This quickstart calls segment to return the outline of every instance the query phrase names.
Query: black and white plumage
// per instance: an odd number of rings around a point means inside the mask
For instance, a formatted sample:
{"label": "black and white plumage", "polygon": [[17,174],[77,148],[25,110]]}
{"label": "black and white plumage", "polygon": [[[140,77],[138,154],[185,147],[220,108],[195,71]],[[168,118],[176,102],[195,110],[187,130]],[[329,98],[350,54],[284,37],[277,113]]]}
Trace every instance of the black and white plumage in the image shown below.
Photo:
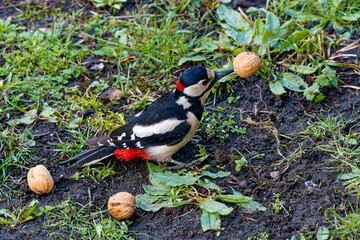
{"label": "black and white plumage", "polygon": [[139,157],[148,160],[156,160],[160,162],[167,162],[176,163],[180,168],[188,165],[173,160],[172,155],[191,140],[198,128],[204,109],[205,101],[216,81],[226,75],[230,74],[233,70],[217,72],[205,67],[198,66],[190,69],[184,72],[177,84],[176,89],[167,93],[155,101],[144,110],[136,115],[128,122],[123,126],[113,131],[109,136],[92,138],[86,141],[87,145],[94,146],[98,146],[61,163],[77,160],[79,160],[69,168],[77,168],[95,163],[113,155],[125,161],[129,161]]}

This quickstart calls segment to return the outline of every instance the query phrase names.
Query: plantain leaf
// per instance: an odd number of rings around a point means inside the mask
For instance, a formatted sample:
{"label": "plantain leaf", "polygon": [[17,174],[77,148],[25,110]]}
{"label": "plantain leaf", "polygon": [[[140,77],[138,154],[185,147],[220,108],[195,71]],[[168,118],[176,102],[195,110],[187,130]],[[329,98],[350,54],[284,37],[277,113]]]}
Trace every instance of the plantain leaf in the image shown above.
{"label": "plantain leaf", "polygon": [[307,66],[301,65],[297,65],[285,63],[282,63],[282,65],[290,70],[300,74],[306,75],[313,74],[318,68],[318,66],[314,67]]}
{"label": "plantain leaf", "polygon": [[293,91],[299,92],[303,92],[308,86],[303,80],[302,78],[298,76],[288,72],[284,72],[286,73],[282,73],[279,79],[282,85],[286,88]]}
{"label": "plantain leaf", "polygon": [[285,89],[284,89],[282,84],[281,82],[277,80],[277,81],[274,82],[274,81],[269,82],[269,87],[272,93],[276,95],[281,95],[285,93],[286,93]]}
{"label": "plantain leaf", "polygon": [[201,223],[202,229],[204,232],[210,230],[219,230],[221,227],[221,219],[219,214],[217,213],[210,213],[206,211],[203,211],[201,217]]}
{"label": "plantain leaf", "polygon": [[224,204],[211,199],[205,198],[203,198],[198,200],[198,206],[205,211],[209,212],[210,213],[217,213],[221,215],[226,215],[230,214],[233,209],[233,208],[228,207]]}

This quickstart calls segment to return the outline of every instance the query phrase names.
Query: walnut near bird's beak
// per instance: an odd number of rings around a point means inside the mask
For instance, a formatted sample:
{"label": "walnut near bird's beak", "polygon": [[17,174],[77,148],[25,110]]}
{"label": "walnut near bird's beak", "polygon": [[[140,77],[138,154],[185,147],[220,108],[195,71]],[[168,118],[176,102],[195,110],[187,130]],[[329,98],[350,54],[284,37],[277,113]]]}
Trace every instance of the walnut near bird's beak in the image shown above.
{"label": "walnut near bird's beak", "polygon": [[220,71],[214,71],[215,73],[215,79],[213,80],[217,81],[222,78],[228,75],[233,72],[234,72],[233,68],[232,70]]}

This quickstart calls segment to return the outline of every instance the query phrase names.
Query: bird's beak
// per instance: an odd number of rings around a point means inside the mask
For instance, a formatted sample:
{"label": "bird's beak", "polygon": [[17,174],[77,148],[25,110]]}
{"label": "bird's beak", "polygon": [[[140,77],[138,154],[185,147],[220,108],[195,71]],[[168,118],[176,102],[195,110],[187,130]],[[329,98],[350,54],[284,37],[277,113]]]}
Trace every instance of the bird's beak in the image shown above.
{"label": "bird's beak", "polygon": [[215,76],[214,80],[217,81],[222,78],[226,76],[227,75],[228,75],[234,71],[233,68],[232,70],[220,71],[213,71],[215,72]]}

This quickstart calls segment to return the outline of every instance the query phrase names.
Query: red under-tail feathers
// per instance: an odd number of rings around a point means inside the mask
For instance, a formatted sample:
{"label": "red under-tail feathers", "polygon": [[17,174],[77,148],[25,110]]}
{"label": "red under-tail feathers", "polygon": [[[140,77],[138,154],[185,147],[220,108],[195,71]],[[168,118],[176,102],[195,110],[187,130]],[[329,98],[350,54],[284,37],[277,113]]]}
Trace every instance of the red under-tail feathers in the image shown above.
{"label": "red under-tail feathers", "polygon": [[133,160],[137,158],[140,158],[144,160],[156,160],[150,156],[142,149],[119,149],[119,148],[115,150],[113,154],[118,160],[122,160],[126,162]]}

